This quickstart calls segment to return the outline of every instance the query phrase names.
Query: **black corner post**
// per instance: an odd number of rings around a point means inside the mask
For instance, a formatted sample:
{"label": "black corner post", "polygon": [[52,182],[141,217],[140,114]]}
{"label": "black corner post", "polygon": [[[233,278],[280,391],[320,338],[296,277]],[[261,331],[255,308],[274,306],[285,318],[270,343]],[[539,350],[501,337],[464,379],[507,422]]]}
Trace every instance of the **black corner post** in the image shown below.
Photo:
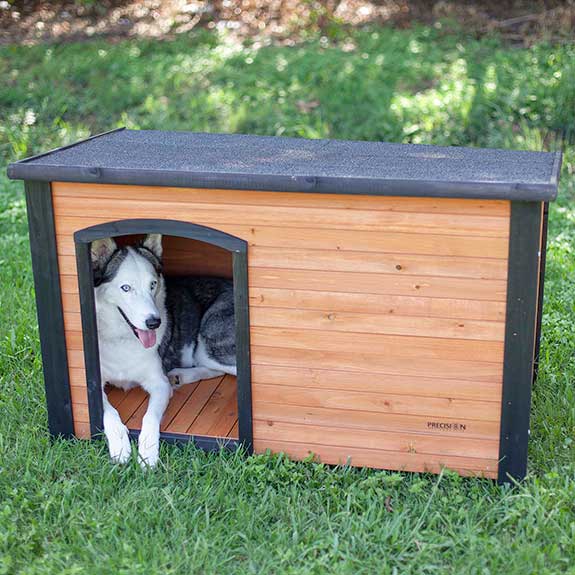
{"label": "black corner post", "polygon": [[25,185],[31,252],[42,357],[49,429],[51,435],[69,438],[74,435],[74,429],[63,314],[51,187],[49,182],[37,181],[27,181]]}
{"label": "black corner post", "polygon": [[533,375],[539,289],[538,283],[540,259],[540,248],[542,217],[542,207],[540,202],[524,202],[516,201],[511,203],[505,343],[504,350],[503,383],[498,482],[503,483],[524,478],[527,470],[527,454],[529,431],[531,392]]}

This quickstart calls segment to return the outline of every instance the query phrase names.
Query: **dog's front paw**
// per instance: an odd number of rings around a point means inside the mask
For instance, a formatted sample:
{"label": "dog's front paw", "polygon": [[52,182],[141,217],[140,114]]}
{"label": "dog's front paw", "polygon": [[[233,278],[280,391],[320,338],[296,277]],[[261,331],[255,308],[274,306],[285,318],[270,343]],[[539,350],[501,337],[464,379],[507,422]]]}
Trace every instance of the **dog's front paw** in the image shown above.
{"label": "dog's front paw", "polygon": [[139,434],[138,448],[139,462],[141,466],[145,468],[148,467],[152,468],[156,466],[159,460],[159,433],[150,433],[143,431]]}
{"label": "dog's front paw", "polygon": [[121,423],[119,424],[107,429],[105,433],[108,443],[110,456],[113,462],[123,464],[129,461],[131,454],[131,447],[127,427]]}
{"label": "dog's front paw", "polygon": [[168,373],[168,377],[170,385],[174,388],[179,388],[182,384],[181,378],[179,372],[176,370],[172,370],[172,371]]}

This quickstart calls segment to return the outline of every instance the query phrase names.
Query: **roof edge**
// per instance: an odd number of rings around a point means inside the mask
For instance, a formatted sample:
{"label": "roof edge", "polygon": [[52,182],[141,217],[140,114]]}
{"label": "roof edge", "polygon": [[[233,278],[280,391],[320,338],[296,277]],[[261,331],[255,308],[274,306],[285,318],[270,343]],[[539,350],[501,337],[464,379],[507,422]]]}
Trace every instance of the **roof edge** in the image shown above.
{"label": "roof edge", "polygon": [[[183,172],[167,170],[154,170],[38,165],[31,165],[21,161],[9,165],[9,176],[13,179],[125,185],[228,189],[280,192],[329,193],[333,194],[459,198],[519,201],[553,201],[557,195],[557,180],[539,184],[525,184],[505,182],[463,182],[428,180],[385,180],[369,178],[353,178],[279,175],[201,172]],[[559,170],[561,159],[560,153],[553,164],[554,173]]]}
{"label": "roof edge", "polygon": [[66,149],[72,148],[89,141],[117,132],[123,131],[127,129],[124,125],[123,126],[102,132],[66,145],[55,148],[48,151],[44,152],[10,163],[7,168],[7,174],[10,179],[25,179],[18,175],[17,175],[19,171],[17,167],[40,158],[48,156]]}
{"label": "roof edge", "polygon": [[555,152],[555,157],[554,161],[550,180],[550,184],[555,186],[557,189],[561,169],[562,165],[562,160],[563,154],[561,150]]}

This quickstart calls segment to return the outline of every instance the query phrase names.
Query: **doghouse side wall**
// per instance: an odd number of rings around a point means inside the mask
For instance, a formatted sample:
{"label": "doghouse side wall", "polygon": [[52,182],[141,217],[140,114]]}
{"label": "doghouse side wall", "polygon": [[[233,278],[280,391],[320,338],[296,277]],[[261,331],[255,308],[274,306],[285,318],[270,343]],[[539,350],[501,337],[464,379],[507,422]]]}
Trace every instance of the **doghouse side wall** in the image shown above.
{"label": "doghouse side wall", "polygon": [[106,221],[134,218],[178,219],[219,229],[248,241],[254,441],[255,451],[284,451],[299,459],[314,451],[323,461],[395,469],[438,471],[443,464],[462,473],[497,477],[506,307],[510,203],[498,201],[354,196],[53,183],[53,200],[76,434],[89,436],[89,425],[73,232]]}

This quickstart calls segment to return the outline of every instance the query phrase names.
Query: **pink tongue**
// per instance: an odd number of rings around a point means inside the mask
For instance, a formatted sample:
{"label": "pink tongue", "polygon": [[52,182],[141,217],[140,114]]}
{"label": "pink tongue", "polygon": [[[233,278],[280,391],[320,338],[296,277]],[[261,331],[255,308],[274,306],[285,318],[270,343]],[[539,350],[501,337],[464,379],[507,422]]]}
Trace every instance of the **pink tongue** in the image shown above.
{"label": "pink tongue", "polygon": [[156,344],[156,330],[143,330],[136,328],[137,335],[142,344],[145,348],[149,348]]}

